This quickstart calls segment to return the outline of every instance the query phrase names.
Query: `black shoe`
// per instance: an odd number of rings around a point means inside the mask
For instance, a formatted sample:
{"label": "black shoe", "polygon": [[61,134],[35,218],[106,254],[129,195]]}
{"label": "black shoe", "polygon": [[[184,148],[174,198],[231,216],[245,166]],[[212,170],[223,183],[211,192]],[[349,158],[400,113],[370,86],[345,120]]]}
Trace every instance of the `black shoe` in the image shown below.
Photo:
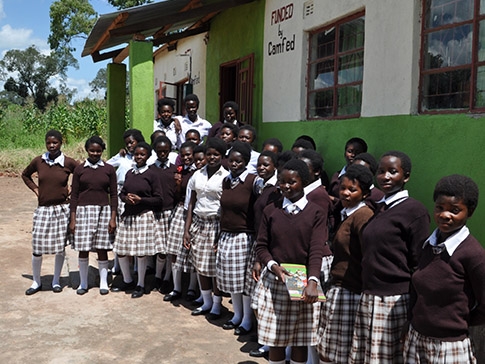
{"label": "black shoe", "polygon": [[27,295],[32,295],[42,290],[42,285],[41,285],[36,288],[32,288],[32,287],[26,290],[25,293]]}
{"label": "black shoe", "polygon": [[134,281],[133,281],[129,283],[125,283],[124,280],[120,286],[112,286],[111,289],[112,292],[125,292],[132,291],[134,290],[136,286],[136,282]]}
{"label": "black shoe", "polygon": [[54,293],[58,293],[62,292],[63,289],[62,288],[60,285],[56,285],[54,286],[53,287],[53,291]]}
{"label": "black shoe", "polygon": [[196,293],[194,290],[188,290],[186,296],[186,301],[191,302],[192,302],[197,298]]}
{"label": "black shoe", "polygon": [[221,318],[221,314],[209,313],[207,316],[207,320],[212,321],[217,320]]}
{"label": "black shoe", "polygon": [[246,335],[250,333],[251,329],[250,330],[246,330],[244,327],[240,326],[234,330],[234,335],[243,336],[241,335]]}
{"label": "black shoe", "polygon": [[163,300],[167,302],[170,302],[179,299],[181,297],[181,293],[175,290],[164,296]]}
{"label": "black shoe", "polygon": [[108,289],[100,289],[100,291],[99,291],[101,295],[106,295],[110,292],[109,291]]}
{"label": "black shoe", "polygon": [[249,356],[254,357],[265,357],[267,354],[268,356],[268,352],[261,350],[261,348],[257,349],[254,349],[249,352]]}
{"label": "black shoe", "polygon": [[138,286],[136,286],[136,287],[132,294],[131,295],[132,298],[139,298],[143,296],[145,291],[144,287]]}
{"label": "black shoe", "polygon": [[191,312],[191,315],[194,316],[206,315],[207,314],[210,312],[210,309],[204,310],[200,307],[197,308]]}
{"label": "black shoe", "polygon": [[235,324],[230,320],[226,322],[225,322],[222,327],[225,330],[231,330],[236,329],[239,325],[240,324]]}
{"label": "black shoe", "polygon": [[171,286],[170,282],[166,280],[163,280],[161,283],[159,290],[160,293],[162,294],[166,294],[170,293],[172,289]]}
{"label": "black shoe", "polygon": [[78,288],[76,292],[79,295],[83,295],[87,293],[88,291],[88,289],[80,288]]}

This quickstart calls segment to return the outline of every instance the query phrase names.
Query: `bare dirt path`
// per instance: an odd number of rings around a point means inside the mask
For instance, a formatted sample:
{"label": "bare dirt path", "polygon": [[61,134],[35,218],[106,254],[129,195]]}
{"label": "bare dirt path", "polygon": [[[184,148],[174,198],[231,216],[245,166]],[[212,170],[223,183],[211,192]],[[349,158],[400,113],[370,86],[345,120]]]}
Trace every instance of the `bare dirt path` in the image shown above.
{"label": "bare dirt path", "polygon": [[[44,256],[42,271],[43,291],[28,297],[23,293],[31,284],[31,228],[32,214],[36,206],[36,198],[19,177],[0,177],[0,299],[0,363],[106,363],[110,362],[125,363],[266,363],[265,359],[250,358],[247,352],[257,347],[254,334],[237,338],[232,331],[223,331],[220,325],[231,316],[224,317],[211,324],[203,317],[190,316],[191,307],[182,302],[174,304],[163,302],[161,295],[155,291],[138,299],[133,299],[122,293],[111,293],[105,296],[100,296],[98,288],[93,288],[83,296],[78,296],[72,286],[76,287],[78,280],[77,255],[68,247],[61,282],[64,287],[63,293],[55,294],[49,290],[53,269],[53,256]],[[95,255],[90,256],[90,279],[94,277],[97,267]],[[224,306],[230,309],[228,299],[224,299]]]}

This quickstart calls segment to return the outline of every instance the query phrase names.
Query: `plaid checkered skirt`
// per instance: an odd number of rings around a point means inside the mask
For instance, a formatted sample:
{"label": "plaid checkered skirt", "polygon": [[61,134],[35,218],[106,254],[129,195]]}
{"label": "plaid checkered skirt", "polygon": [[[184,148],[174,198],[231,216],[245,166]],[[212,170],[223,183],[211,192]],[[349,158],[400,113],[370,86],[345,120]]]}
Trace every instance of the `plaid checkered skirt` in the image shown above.
{"label": "plaid checkered skirt", "polygon": [[322,258],[322,262],[320,274],[320,280],[322,287],[324,291],[328,289],[328,288],[330,277],[331,266],[333,261],[333,255],[328,255],[330,256],[323,256]]}
{"label": "plaid checkered skirt", "polygon": [[320,316],[320,321],[318,333],[318,344],[317,349],[321,356],[334,363],[347,363],[351,347],[356,313],[361,295],[352,292],[342,287],[332,286],[326,293],[327,300],[322,304]]}
{"label": "plaid checkered skirt", "polygon": [[47,206],[38,206],[35,210],[33,216],[32,243],[33,254],[41,255],[42,254],[56,254],[64,251],[66,244],[67,246],[68,227],[70,212],[68,204],[59,204],[61,205]]}
{"label": "plaid checkered skirt", "polygon": [[195,269],[191,261],[190,253],[190,249],[186,249],[182,244],[176,258],[175,265],[174,263],[173,268],[183,272],[186,273],[191,273],[195,272]]}
{"label": "plaid checkered skirt", "polygon": [[407,319],[407,310],[409,302],[409,294],[389,296],[376,296],[368,294],[363,294],[360,301],[357,311],[352,344],[350,363],[372,363],[377,362],[385,364],[399,364],[403,363],[403,347],[400,341],[401,331]]}
{"label": "plaid checkered skirt", "polygon": [[90,205],[86,206],[78,206],[76,209],[76,222],[74,235],[72,238],[72,248],[78,251],[90,251],[98,249],[103,250],[111,250],[114,239],[114,234],[109,234],[108,231],[109,222],[111,217],[111,209],[109,205],[104,206],[94,205]]}
{"label": "plaid checkered skirt", "polygon": [[155,219],[155,225],[158,232],[161,245],[161,249],[160,253],[167,254],[167,244],[168,236],[171,225],[172,214],[172,210],[165,210],[165,211],[154,213]]}
{"label": "plaid checkered skirt", "polygon": [[160,231],[156,226],[156,220],[152,211],[148,211],[139,215],[127,216],[121,217],[120,222],[114,244],[113,250],[117,255],[142,256],[153,255],[162,252],[162,245]]}
{"label": "plaid checkered skirt", "polygon": [[168,234],[167,241],[167,254],[177,255],[179,254],[181,245],[183,245],[183,239],[185,223],[185,216],[183,204],[182,202],[175,207]]}
{"label": "plaid checkered skirt", "polygon": [[451,342],[443,341],[437,339],[424,336],[420,334],[410,325],[409,330],[404,345],[404,363],[410,363],[457,364],[477,364],[470,338],[465,338],[464,340]]}
{"label": "plaid checkered skirt", "polygon": [[254,241],[254,235],[249,233],[239,233],[221,232],[218,244],[218,248],[216,258],[216,276],[218,288],[224,292],[231,293],[243,293],[245,285],[246,273],[249,258]]}
{"label": "plaid checkered skirt", "polygon": [[246,274],[244,290],[244,294],[250,296],[252,296],[253,293],[257,282],[254,280],[252,274],[254,265],[256,261],[256,253],[255,249],[256,245],[256,241],[254,241],[253,245],[252,245],[246,269]]}
{"label": "plaid checkered skirt", "polygon": [[219,234],[220,224],[218,216],[205,217],[203,218],[194,214],[191,226],[190,227],[191,240],[190,259],[198,274],[208,277],[216,277],[216,253],[213,249]]}
{"label": "plaid checkered skirt", "polygon": [[256,304],[257,310],[258,332],[258,343],[272,347],[299,346],[317,345],[317,333],[320,311],[320,303],[308,304],[301,301],[291,301],[285,284],[277,279],[274,274],[264,268],[261,277],[256,286],[252,300]]}

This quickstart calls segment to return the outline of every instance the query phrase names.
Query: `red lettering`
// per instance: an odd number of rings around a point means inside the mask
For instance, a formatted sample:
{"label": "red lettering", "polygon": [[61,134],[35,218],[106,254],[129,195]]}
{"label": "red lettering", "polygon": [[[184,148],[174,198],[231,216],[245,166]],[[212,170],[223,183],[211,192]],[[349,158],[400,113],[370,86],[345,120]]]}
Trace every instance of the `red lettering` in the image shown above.
{"label": "red lettering", "polygon": [[293,3],[290,4],[285,6],[278,9],[272,11],[271,18],[271,25],[277,24],[284,21],[292,18],[294,8]]}

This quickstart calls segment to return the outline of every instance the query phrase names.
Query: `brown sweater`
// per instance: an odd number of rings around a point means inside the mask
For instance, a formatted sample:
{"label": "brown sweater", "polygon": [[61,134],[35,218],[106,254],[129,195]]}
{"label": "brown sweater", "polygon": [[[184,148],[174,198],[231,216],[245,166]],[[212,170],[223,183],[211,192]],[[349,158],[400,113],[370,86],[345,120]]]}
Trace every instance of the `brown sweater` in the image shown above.
{"label": "brown sweater", "polygon": [[[49,206],[56,205],[68,202],[68,197],[69,193],[68,188],[68,183],[69,175],[74,172],[74,170],[78,164],[75,160],[66,156],[65,157],[64,167],[57,164],[51,166],[42,160],[41,156],[39,156],[34,158],[22,173],[22,178],[25,184],[33,191],[37,188],[39,189],[38,202],[38,206]],[[36,171],[38,175],[38,185],[33,181],[32,176]]]}

